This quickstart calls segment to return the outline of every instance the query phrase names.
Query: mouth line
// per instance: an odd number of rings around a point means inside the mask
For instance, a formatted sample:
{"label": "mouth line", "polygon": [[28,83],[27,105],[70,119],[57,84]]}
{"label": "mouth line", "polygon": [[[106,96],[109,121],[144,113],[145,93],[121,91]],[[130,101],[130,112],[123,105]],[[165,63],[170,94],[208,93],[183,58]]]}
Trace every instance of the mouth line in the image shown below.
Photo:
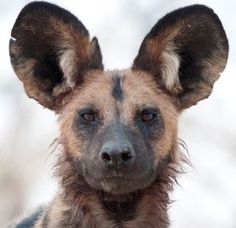
{"label": "mouth line", "polygon": [[102,182],[126,182],[132,184],[130,185],[135,184],[143,180],[142,178],[127,177],[119,175],[118,176],[116,175],[112,176],[108,176],[108,177],[106,176],[98,178],[97,181]]}
{"label": "mouth line", "polygon": [[99,178],[101,180],[110,180],[108,181],[113,180],[117,180],[132,181],[133,179],[134,178],[130,178],[119,175],[115,175],[113,176],[108,176],[107,178],[107,176]]}

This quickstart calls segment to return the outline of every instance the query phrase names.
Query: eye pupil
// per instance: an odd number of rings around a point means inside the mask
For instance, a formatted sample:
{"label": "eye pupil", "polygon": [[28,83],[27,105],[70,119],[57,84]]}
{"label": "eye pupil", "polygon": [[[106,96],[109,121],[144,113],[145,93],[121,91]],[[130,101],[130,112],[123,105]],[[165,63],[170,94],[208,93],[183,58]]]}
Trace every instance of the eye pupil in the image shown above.
{"label": "eye pupil", "polygon": [[149,112],[145,112],[141,114],[141,120],[144,122],[148,122],[153,120],[156,116],[156,114],[154,113]]}
{"label": "eye pupil", "polygon": [[87,122],[91,122],[95,120],[95,117],[93,113],[85,113],[81,115],[83,119]]}

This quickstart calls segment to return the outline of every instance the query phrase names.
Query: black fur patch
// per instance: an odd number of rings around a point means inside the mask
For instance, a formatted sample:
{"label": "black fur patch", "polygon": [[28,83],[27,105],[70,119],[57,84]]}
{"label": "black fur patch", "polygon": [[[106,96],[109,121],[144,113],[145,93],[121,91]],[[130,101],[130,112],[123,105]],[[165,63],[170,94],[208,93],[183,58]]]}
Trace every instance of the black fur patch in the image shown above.
{"label": "black fur patch", "polygon": [[119,202],[115,201],[103,201],[103,205],[104,207],[111,219],[119,223],[126,221],[128,221],[134,219],[135,211],[136,206],[138,201],[138,195],[132,194],[135,195],[130,201]]}
{"label": "black fur patch", "polygon": [[23,221],[18,224],[17,224],[15,228],[29,228],[33,227],[35,223],[42,214],[43,210],[41,207],[40,209],[39,209],[29,217],[24,219]]}
{"label": "black fur patch", "polygon": [[121,80],[122,80],[119,76],[115,76],[113,79],[113,83],[112,96],[118,101],[122,101],[123,99],[123,92],[121,86]]}

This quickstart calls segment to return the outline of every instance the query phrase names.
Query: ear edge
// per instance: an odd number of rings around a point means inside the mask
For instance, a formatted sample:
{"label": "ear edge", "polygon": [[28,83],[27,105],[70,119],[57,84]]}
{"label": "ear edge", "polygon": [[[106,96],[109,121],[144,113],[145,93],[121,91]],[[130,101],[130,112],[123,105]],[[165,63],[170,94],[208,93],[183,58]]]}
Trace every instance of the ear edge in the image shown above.
{"label": "ear edge", "polygon": [[91,60],[88,68],[93,69],[95,69],[104,70],[104,66],[102,62],[102,55],[100,45],[99,45],[97,37],[93,37],[90,43],[91,44],[90,53],[90,60]]}

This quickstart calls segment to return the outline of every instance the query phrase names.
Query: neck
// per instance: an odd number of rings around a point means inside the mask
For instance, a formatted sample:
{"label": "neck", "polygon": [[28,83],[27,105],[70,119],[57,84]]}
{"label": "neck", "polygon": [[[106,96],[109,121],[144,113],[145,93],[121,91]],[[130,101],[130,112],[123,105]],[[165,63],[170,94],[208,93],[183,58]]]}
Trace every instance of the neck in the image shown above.
{"label": "neck", "polygon": [[120,227],[124,228],[139,227],[152,227],[163,228],[168,227],[168,222],[167,209],[170,202],[169,197],[169,192],[172,191],[176,176],[178,172],[176,169],[177,165],[169,158],[163,160],[157,173],[157,176],[154,182],[148,187],[126,195],[118,196],[99,191],[93,189],[85,182],[84,178],[75,171],[68,156],[63,155],[58,164],[58,174],[61,179],[62,191],[60,199],[63,199],[63,204],[66,204],[69,208],[67,213],[68,219],[78,226],[81,227]]}

